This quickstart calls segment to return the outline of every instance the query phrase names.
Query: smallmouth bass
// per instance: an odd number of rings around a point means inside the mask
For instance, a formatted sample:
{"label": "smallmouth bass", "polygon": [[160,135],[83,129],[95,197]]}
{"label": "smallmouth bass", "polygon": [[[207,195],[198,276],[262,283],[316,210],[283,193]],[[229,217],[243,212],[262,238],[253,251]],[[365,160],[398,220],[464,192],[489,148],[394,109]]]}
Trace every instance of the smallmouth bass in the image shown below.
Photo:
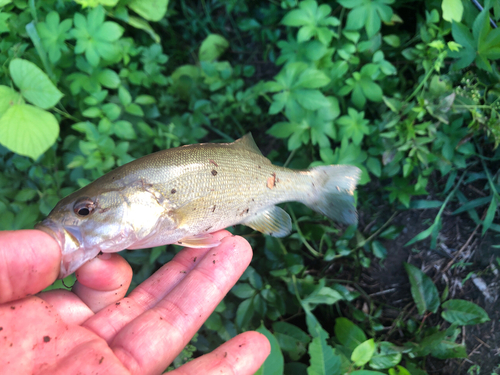
{"label": "smallmouth bass", "polygon": [[357,220],[353,195],[360,171],[357,167],[345,165],[318,166],[307,170],[293,170],[274,165],[262,155],[250,133],[231,143],[188,145],[156,152],[121,166],[61,200],[45,219],[34,227],[46,232],[56,239],[63,251],[59,277],[64,278],[101,252],[116,252],[126,249],[138,249],[170,244],[203,248],[220,245],[210,233],[238,224],[242,224],[269,235],[280,237],[288,235],[292,229],[290,216],[275,204],[292,201],[297,201],[332,219],[345,224],[354,224]]}

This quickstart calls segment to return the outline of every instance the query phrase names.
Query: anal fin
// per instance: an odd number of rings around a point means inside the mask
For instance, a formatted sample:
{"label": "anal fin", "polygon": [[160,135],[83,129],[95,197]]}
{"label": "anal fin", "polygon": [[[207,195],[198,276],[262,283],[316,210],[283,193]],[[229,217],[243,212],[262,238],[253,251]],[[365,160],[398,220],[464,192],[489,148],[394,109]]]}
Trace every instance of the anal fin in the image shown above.
{"label": "anal fin", "polygon": [[213,235],[209,234],[200,234],[198,235],[185,237],[174,244],[186,247],[195,248],[210,248],[218,246],[221,242],[214,237]]}
{"label": "anal fin", "polygon": [[272,206],[258,213],[254,216],[252,216],[240,224],[248,226],[253,229],[266,234],[276,237],[285,237],[291,232],[292,226],[290,216],[282,209],[276,206]]}

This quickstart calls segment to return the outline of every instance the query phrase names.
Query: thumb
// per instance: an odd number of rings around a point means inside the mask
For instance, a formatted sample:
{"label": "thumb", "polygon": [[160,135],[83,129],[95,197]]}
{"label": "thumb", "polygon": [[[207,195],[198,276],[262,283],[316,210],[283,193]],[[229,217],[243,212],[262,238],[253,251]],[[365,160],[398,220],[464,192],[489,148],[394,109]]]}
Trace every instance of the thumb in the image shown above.
{"label": "thumb", "polygon": [[14,300],[25,297],[29,295],[37,293],[54,282],[58,276],[61,258],[61,251],[56,241],[47,234],[38,230],[20,230],[16,231],[0,231],[0,303]]}

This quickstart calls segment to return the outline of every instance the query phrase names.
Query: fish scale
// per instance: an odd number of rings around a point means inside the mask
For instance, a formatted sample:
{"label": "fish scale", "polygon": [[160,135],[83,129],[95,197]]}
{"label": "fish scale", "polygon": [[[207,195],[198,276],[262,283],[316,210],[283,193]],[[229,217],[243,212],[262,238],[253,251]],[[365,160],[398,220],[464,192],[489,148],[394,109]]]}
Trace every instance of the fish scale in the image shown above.
{"label": "fish scale", "polygon": [[279,237],[289,234],[291,230],[291,221],[289,215],[275,204],[291,201],[301,202],[330,218],[348,224],[356,223],[357,217],[353,203],[353,194],[360,172],[356,167],[343,165],[321,166],[305,170],[293,170],[274,165],[260,153],[251,136],[247,135],[232,143],[189,145],[157,152],[124,165],[112,171],[60,201],[48,216],[37,228],[46,231],[58,241],[62,250],[61,277],[71,273],[86,261],[96,256],[100,251],[107,252],[150,247],[174,243],[190,247],[212,247],[220,244],[210,233],[237,224],[242,224],[264,233]]}

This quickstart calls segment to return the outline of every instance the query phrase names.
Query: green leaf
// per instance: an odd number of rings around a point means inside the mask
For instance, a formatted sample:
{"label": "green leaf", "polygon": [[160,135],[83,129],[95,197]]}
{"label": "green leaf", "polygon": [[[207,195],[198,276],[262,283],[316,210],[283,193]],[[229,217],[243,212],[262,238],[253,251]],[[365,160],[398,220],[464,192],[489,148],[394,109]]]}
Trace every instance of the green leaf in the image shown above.
{"label": "green leaf", "polygon": [[350,349],[353,350],[359,345],[367,340],[365,334],[360,328],[347,318],[336,318],[335,325],[334,329],[336,337],[340,342],[341,344]]}
{"label": "green leaf", "polygon": [[310,304],[314,305],[319,304],[326,304],[331,305],[343,299],[342,295],[334,289],[324,286],[326,287],[318,288],[312,293],[301,301],[304,305]]}
{"label": "green leaf", "polygon": [[114,103],[107,103],[101,106],[102,110],[107,118],[112,121],[118,119],[121,114],[121,110],[120,106]]}
{"label": "green leaf", "polygon": [[392,47],[397,48],[400,46],[400,37],[394,34],[390,34],[392,35],[387,35],[383,37],[383,41],[385,42]]}
{"label": "green leaf", "polygon": [[133,27],[146,31],[151,37],[155,43],[160,43],[161,39],[148,22],[144,19],[138,17],[130,16],[129,16],[126,21],[127,23]]}
{"label": "green leaf", "polygon": [[148,95],[140,95],[136,97],[137,98],[133,101],[137,104],[144,105],[149,105],[154,104],[156,103],[156,99],[152,96]]}
{"label": "green leaf", "polygon": [[283,374],[284,368],[284,358],[277,340],[276,339],[269,330],[266,329],[262,322],[262,324],[256,331],[266,336],[269,341],[271,345],[271,352],[257,372],[256,371],[255,375],[268,375]]}
{"label": "green leaf", "polygon": [[423,240],[431,235],[437,226],[438,225],[434,224],[430,226],[430,227],[423,231],[418,234],[405,244],[404,246],[409,246],[419,241]]}
{"label": "green leaf", "polygon": [[239,298],[244,299],[246,299],[252,297],[256,294],[256,290],[250,285],[246,283],[237,283],[231,290],[232,293]]}
{"label": "green leaf", "polygon": [[317,2],[312,0],[300,1],[298,6],[302,9],[296,9],[289,12],[285,15],[282,21],[284,25],[297,27],[302,26],[299,30],[297,36],[297,41],[301,43],[309,41],[312,37],[317,37],[320,42],[325,46],[329,45],[333,37],[337,36],[328,26],[337,26],[341,23],[337,18],[329,16],[331,12],[331,8],[328,4],[323,4],[318,7]]}
{"label": "green leaf", "polygon": [[375,240],[375,241],[372,242],[372,249],[373,253],[377,258],[381,259],[385,259],[387,256],[387,250],[380,242]]}
{"label": "green leaf", "polygon": [[450,341],[442,340],[438,345],[433,348],[432,352],[432,356],[439,359],[443,360],[453,358],[467,358],[467,353],[465,344],[460,344]]}
{"label": "green leaf", "polygon": [[135,116],[142,117],[144,117],[144,113],[142,109],[139,105],[133,103],[126,106],[125,109],[126,112]]}
{"label": "green leaf", "polygon": [[116,42],[122,35],[124,30],[121,26],[114,22],[108,21],[104,22],[105,18],[104,8],[100,5],[89,12],[87,18],[77,12],[74,16],[74,22],[75,28],[71,30],[71,34],[77,41],[74,51],[77,54],[85,53],[85,57],[91,66],[98,67],[101,58],[105,60],[116,60],[120,55],[120,48]]}
{"label": "green leaf", "polygon": [[419,314],[422,315],[427,311],[436,312],[440,304],[439,295],[436,287],[430,278],[424,273],[416,267],[408,263],[404,263],[405,269],[409,277],[411,285],[411,292],[418,309]]}
{"label": "green leaf", "polygon": [[372,357],[375,350],[375,343],[373,338],[362,343],[356,347],[353,351],[351,356],[351,360],[355,363],[356,366],[362,366],[366,364]]}
{"label": "green leaf", "polygon": [[313,336],[313,340],[309,345],[310,365],[307,370],[307,375],[341,375],[341,358],[337,355],[332,347],[327,344],[328,334],[321,326],[317,319],[307,307],[304,307],[306,314],[306,320],[310,334]]}
{"label": "green leaf", "polygon": [[495,195],[493,195],[484,220],[483,223],[482,235],[484,236],[484,235],[489,228],[490,228],[497,211],[499,202],[498,203],[497,199]]}
{"label": "green leaf", "polygon": [[35,160],[47,150],[57,139],[59,132],[59,126],[57,120],[52,114],[41,109],[27,104],[16,104],[11,106],[3,115],[0,119],[0,143],[7,148],[18,154],[28,156]]}
{"label": "green leaf", "polygon": [[60,23],[60,18],[58,13],[52,10],[46,17],[45,22],[40,22],[36,24],[36,28],[43,46],[47,51],[49,55],[49,58],[52,63],[56,63],[61,57],[61,51],[67,52],[68,48],[65,42],[70,36],[68,32],[72,26],[72,19],[67,19]]}
{"label": "green leaf", "polygon": [[116,135],[118,137],[121,139],[130,140],[136,139],[137,137],[134,129],[132,125],[129,121],[125,121],[121,120],[122,121],[118,121],[113,124],[113,131]]}
{"label": "green leaf", "polygon": [[316,110],[322,107],[331,105],[326,97],[318,90],[304,89],[297,89],[292,91],[291,96],[296,99],[299,104],[306,109],[311,110]]}
{"label": "green leaf", "polygon": [[115,89],[119,87],[120,83],[120,78],[117,73],[110,69],[105,69],[100,72],[99,73],[98,77],[99,81],[103,86],[108,88]]}
{"label": "green leaf", "polygon": [[125,87],[121,86],[120,86],[118,90],[118,96],[120,101],[123,106],[126,106],[132,103],[132,98],[129,92]]}
{"label": "green leaf", "polygon": [[441,5],[443,13],[443,19],[449,22],[455,21],[456,22],[460,22],[462,18],[464,8],[461,0],[443,0]]}
{"label": "green leaf", "polygon": [[302,73],[294,84],[294,87],[300,88],[313,89],[319,88],[325,86],[330,82],[330,78],[326,74],[319,70],[309,68]]}
{"label": "green leaf", "polygon": [[168,6],[169,0],[132,0],[127,6],[145,19],[149,21],[159,21],[165,16]]}
{"label": "green leaf", "polygon": [[24,101],[19,93],[7,86],[0,85],[0,118],[13,104],[24,104]]}
{"label": "green leaf", "polygon": [[244,300],[238,307],[236,313],[236,317],[235,322],[237,326],[244,330],[247,327],[251,320],[254,314],[253,298],[251,298]]}
{"label": "green leaf", "polygon": [[229,46],[229,42],[222,36],[217,34],[209,34],[202,43],[199,52],[199,57],[200,61],[206,61],[210,62],[215,60],[219,58]]}
{"label": "green leaf", "polygon": [[454,300],[449,300],[442,304],[443,311],[441,315],[445,320],[453,324],[464,325],[473,325],[483,323],[491,320],[490,319],[484,309],[470,301],[456,299]]}
{"label": "green leaf", "polygon": [[45,109],[55,106],[59,101],[63,95],[53,84],[45,73],[33,63],[29,61],[17,58],[14,58],[9,65],[9,71],[12,78],[17,87],[20,89],[21,93],[26,100],[39,107]]}
{"label": "green leaf", "polygon": [[389,342],[384,341],[377,344],[377,349],[371,359],[369,364],[371,368],[378,370],[390,368],[396,366],[401,361],[402,357],[402,349]]}
{"label": "green leaf", "polygon": [[306,333],[296,326],[286,322],[277,322],[273,324],[274,337],[275,336],[282,350],[288,352],[292,360],[299,360],[306,351],[307,345],[311,340],[311,339]]}

